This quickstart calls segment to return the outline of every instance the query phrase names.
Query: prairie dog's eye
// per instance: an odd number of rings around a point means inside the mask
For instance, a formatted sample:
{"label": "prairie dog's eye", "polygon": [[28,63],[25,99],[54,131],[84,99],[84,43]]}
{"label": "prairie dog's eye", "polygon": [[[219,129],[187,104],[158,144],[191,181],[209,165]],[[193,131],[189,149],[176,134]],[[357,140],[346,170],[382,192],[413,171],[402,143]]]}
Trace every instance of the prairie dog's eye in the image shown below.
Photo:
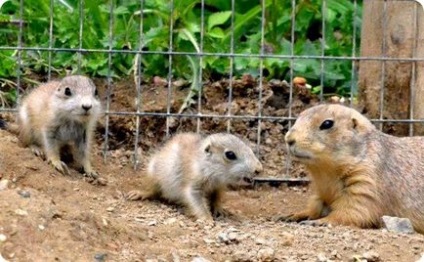
{"label": "prairie dog's eye", "polygon": [[72,94],[72,93],[69,87],[66,87],[64,93],[66,96],[71,96]]}
{"label": "prairie dog's eye", "polygon": [[94,92],[94,96],[98,96],[98,92],[97,87]]}
{"label": "prairie dog's eye", "polygon": [[332,128],[334,124],[334,121],[329,119],[326,119],[328,120],[323,121],[319,128],[321,129],[319,130],[323,130]]}
{"label": "prairie dog's eye", "polygon": [[232,151],[226,151],[225,154],[226,158],[230,160],[236,160],[237,158],[236,154]]}

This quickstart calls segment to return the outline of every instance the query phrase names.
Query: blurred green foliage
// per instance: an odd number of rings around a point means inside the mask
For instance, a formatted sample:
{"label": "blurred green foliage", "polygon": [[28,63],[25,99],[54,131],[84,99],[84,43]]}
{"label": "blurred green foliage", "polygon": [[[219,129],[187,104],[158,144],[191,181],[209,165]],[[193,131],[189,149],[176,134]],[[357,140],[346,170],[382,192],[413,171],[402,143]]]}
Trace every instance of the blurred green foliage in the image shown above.
{"label": "blurred green foliage", "polygon": [[[53,0],[53,22],[51,43],[49,34],[50,24],[50,0],[24,0],[23,17],[20,16],[19,1],[7,1],[0,11],[0,47],[17,47],[18,43],[19,28],[16,21],[23,21],[22,46],[29,47],[80,48],[93,50],[102,49],[158,51],[224,53],[230,53],[232,38],[234,43],[233,48],[235,54],[261,54],[262,7],[265,6],[263,53],[276,55],[351,56],[354,51],[357,55],[359,50],[353,50],[353,43],[359,48],[362,2],[358,0],[356,11],[351,0],[325,0],[325,8],[322,8],[323,0],[298,0],[293,11],[292,1],[264,0],[261,5],[260,1],[242,0],[235,1],[234,14],[229,0],[205,0],[203,4],[200,0],[174,0],[172,6],[171,1],[159,0],[132,1],[128,0],[100,1],[96,0],[84,1],[82,9],[83,17],[81,40],[80,44],[80,0]],[[295,75],[304,76],[317,91],[323,83],[325,92],[335,92],[342,95],[349,93],[352,85],[352,62],[348,60],[324,60],[323,65],[320,59],[296,59],[292,61],[288,58],[265,58],[263,75],[269,78],[289,79],[291,66]],[[110,72],[113,77],[124,77],[133,73],[136,67],[140,66],[144,77],[161,76],[166,78],[169,68],[169,59],[167,54],[144,54],[136,59],[136,55],[131,53],[113,53]],[[198,75],[192,71],[202,68],[202,78],[213,78],[228,77],[230,70],[230,57],[214,56],[204,56],[200,60],[198,56],[174,55],[171,66],[173,77],[191,79]],[[51,52],[51,71],[61,74],[66,70],[77,72],[79,65],[83,73],[93,76],[108,76],[108,52],[87,52],[82,54],[80,62],[77,53],[69,51]],[[49,69],[49,51],[22,51],[22,74],[30,73],[45,74]],[[0,80],[16,78],[16,50],[0,50]],[[256,76],[260,74],[260,59],[256,57],[235,57],[233,67],[235,76],[247,73]],[[292,16],[293,12],[295,17],[294,34],[292,38]],[[112,16],[113,20],[111,33],[109,20]],[[190,66],[193,62],[198,63],[197,67]],[[354,39],[354,28],[357,34]],[[170,39],[172,34],[172,48]]]}

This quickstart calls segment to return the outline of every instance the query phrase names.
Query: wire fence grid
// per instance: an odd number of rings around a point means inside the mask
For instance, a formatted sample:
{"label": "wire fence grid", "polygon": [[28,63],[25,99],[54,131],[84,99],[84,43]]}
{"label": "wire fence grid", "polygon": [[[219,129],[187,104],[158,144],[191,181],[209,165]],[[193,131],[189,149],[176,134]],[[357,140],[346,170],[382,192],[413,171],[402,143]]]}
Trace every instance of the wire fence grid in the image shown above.
{"label": "wire fence grid", "polygon": [[[260,1],[262,8],[260,15],[260,53],[236,53],[234,32],[235,20],[235,9],[237,1],[231,0],[231,16],[229,20],[231,31],[229,52],[209,52],[204,50],[205,16],[205,0],[200,1],[201,11],[198,25],[200,29],[200,38],[198,49],[194,52],[174,50],[174,23],[170,23],[168,50],[164,51],[145,50],[144,23],[145,15],[143,11],[147,0],[140,0],[138,47],[134,49],[117,49],[112,47],[115,36],[114,27],[115,20],[114,11],[118,6],[115,1],[109,1],[109,30],[108,34],[109,48],[95,48],[83,46],[85,10],[86,0],[80,0],[78,5],[79,23],[72,30],[78,30],[79,42],[77,46],[55,47],[53,43],[55,36],[54,28],[55,18],[54,7],[59,1],[49,0],[49,31],[49,43],[47,47],[37,46],[28,46],[24,41],[27,23],[31,23],[24,15],[25,0],[19,0],[19,18],[13,21],[14,25],[19,28],[16,46],[0,46],[0,51],[9,50],[15,51],[16,63],[16,93],[21,94],[22,73],[25,69],[22,59],[23,52],[34,51],[48,54],[48,66],[47,77],[50,81],[54,73],[52,69],[52,57],[56,54],[62,52],[70,52],[77,55],[78,67],[77,74],[84,74],[82,59],[85,55],[92,53],[101,53],[107,55],[107,91],[105,105],[105,112],[104,155],[106,161],[106,154],[109,137],[109,122],[111,116],[136,117],[134,153],[137,160],[137,150],[141,133],[143,128],[140,124],[140,117],[166,118],[166,136],[170,136],[170,118],[196,118],[196,132],[201,132],[202,120],[206,118],[220,119],[227,121],[227,132],[231,129],[232,121],[239,120],[252,120],[257,122],[256,146],[258,150],[261,146],[261,122],[266,121],[288,121],[289,128],[296,118],[293,114],[291,105],[293,98],[293,84],[290,80],[290,92],[288,112],[287,117],[263,115],[262,108],[264,69],[264,60],[269,58],[285,60],[289,61],[289,79],[293,79],[295,75],[294,68],[297,62],[303,60],[315,60],[320,62],[320,85],[324,87],[326,66],[326,61],[349,61],[351,65],[351,84],[349,98],[350,104],[354,100],[355,82],[358,75],[357,67],[360,61],[380,61],[382,74],[380,94],[382,99],[385,95],[385,67],[387,61],[413,62],[411,86],[410,103],[414,102],[415,72],[416,62],[424,62],[424,57],[416,57],[418,45],[414,44],[413,58],[401,58],[387,57],[385,40],[382,44],[383,56],[361,57],[358,53],[356,39],[360,33],[356,29],[355,22],[353,18],[352,46],[351,55],[335,56],[330,56],[325,53],[327,28],[326,18],[329,0],[322,0],[321,11],[322,15],[321,28],[321,49],[319,55],[300,55],[295,53],[296,6],[300,0],[291,0],[291,21],[290,49],[289,54],[275,54],[268,52],[265,40],[267,0]],[[175,56],[186,56],[198,57],[200,65],[205,57],[211,56],[229,60],[230,65],[228,75],[229,83],[227,113],[222,115],[208,114],[202,114],[202,88],[198,89],[200,93],[197,97],[197,113],[176,113],[171,110],[173,72]],[[153,55],[167,56],[168,71],[165,76],[167,80],[168,91],[166,99],[167,103],[166,112],[144,112],[141,105],[145,102],[142,93],[143,68],[139,62],[134,70],[135,83],[133,87],[137,90],[136,105],[136,110],[132,112],[111,111],[111,96],[114,85],[114,78],[111,70],[115,54],[133,55],[136,62],[144,56]],[[241,115],[233,114],[232,109],[233,95],[234,61],[238,58],[259,59],[258,80],[259,90],[257,115]],[[409,124],[410,135],[413,133],[413,124],[424,122],[413,118],[412,106],[409,119],[383,119],[384,99],[379,100],[380,118],[370,119],[381,127],[381,123],[392,122]],[[422,12],[422,8],[417,3],[412,14],[414,22],[412,26],[418,35],[418,12]],[[387,1],[384,1],[382,28],[383,32],[383,39],[386,39],[387,27]],[[257,181],[277,182],[282,181],[304,181],[304,179],[282,178],[262,178]],[[204,80],[201,66],[198,73],[198,85],[202,86]],[[280,164],[286,166],[286,173],[284,177],[289,176],[290,158]],[[358,0],[353,0],[354,10],[352,16],[356,17],[358,10]],[[178,0],[169,1],[171,11],[170,16],[174,16],[174,6]],[[0,108],[0,112],[15,112],[16,108]],[[324,99],[324,91],[322,87],[319,94],[320,100]]]}

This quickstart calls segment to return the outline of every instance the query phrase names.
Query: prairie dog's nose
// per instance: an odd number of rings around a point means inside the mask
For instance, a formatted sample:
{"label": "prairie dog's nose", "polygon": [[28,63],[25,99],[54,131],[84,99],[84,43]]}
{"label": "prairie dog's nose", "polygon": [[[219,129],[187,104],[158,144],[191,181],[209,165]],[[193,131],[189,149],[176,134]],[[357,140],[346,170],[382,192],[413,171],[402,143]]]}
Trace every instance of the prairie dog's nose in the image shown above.
{"label": "prairie dog's nose", "polygon": [[259,175],[263,170],[263,168],[262,164],[258,161],[257,165],[254,172],[255,175]]}
{"label": "prairie dog's nose", "polygon": [[286,142],[288,146],[293,146],[295,143],[296,142],[295,139],[291,139],[287,140],[286,138]]}
{"label": "prairie dog's nose", "polygon": [[82,104],[82,108],[86,111],[89,111],[92,107],[92,105],[90,104]]}
{"label": "prairie dog's nose", "polygon": [[292,146],[294,145],[296,141],[292,136],[292,132],[290,130],[285,136],[285,141],[288,146]]}

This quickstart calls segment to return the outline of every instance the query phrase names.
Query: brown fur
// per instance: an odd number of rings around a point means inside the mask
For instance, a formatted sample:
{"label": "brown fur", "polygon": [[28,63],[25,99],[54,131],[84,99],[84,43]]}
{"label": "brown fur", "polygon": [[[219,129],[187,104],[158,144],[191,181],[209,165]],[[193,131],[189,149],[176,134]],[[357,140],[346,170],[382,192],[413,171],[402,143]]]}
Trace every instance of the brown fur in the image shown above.
{"label": "brown fur", "polygon": [[[161,150],[152,156],[148,166],[147,177],[151,183],[150,189],[142,192],[136,190],[128,193],[128,200],[148,199],[160,197],[171,202],[180,204],[187,208],[187,213],[197,219],[213,220],[213,216],[217,217],[226,213],[221,206],[221,199],[227,185],[240,183],[246,178],[251,178],[262,170],[262,165],[248,146],[233,134],[216,134],[205,137],[192,133],[182,133],[175,136],[166,143]],[[228,159],[225,154],[231,150],[235,155],[236,159]]]}
{"label": "brown fur", "polygon": [[[344,106],[334,104],[316,106],[302,112],[294,125],[285,136],[288,150],[294,158],[305,165],[311,176],[314,194],[310,200],[308,206],[304,211],[284,217],[285,221],[296,221],[313,220],[312,224],[350,225],[365,228],[381,226],[381,217],[385,215],[409,218],[417,232],[424,233],[424,137],[411,137],[399,138],[382,133],[365,117],[355,110]],[[335,124],[330,128],[321,128],[325,120],[331,120]]]}
{"label": "brown fur", "polygon": [[[23,145],[31,148],[36,155],[47,159],[50,164],[62,173],[67,174],[69,173],[67,166],[61,159],[61,154],[64,149],[73,149],[73,157],[87,176],[93,177],[97,177],[91,166],[90,155],[91,143],[95,125],[101,111],[101,106],[97,96],[96,88],[94,84],[89,78],[82,76],[68,76],[59,81],[53,81],[43,84],[31,91],[28,95],[24,97],[19,108],[18,122],[19,138]],[[16,125],[11,125],[7,128],[12,132],[16,132]]]}

